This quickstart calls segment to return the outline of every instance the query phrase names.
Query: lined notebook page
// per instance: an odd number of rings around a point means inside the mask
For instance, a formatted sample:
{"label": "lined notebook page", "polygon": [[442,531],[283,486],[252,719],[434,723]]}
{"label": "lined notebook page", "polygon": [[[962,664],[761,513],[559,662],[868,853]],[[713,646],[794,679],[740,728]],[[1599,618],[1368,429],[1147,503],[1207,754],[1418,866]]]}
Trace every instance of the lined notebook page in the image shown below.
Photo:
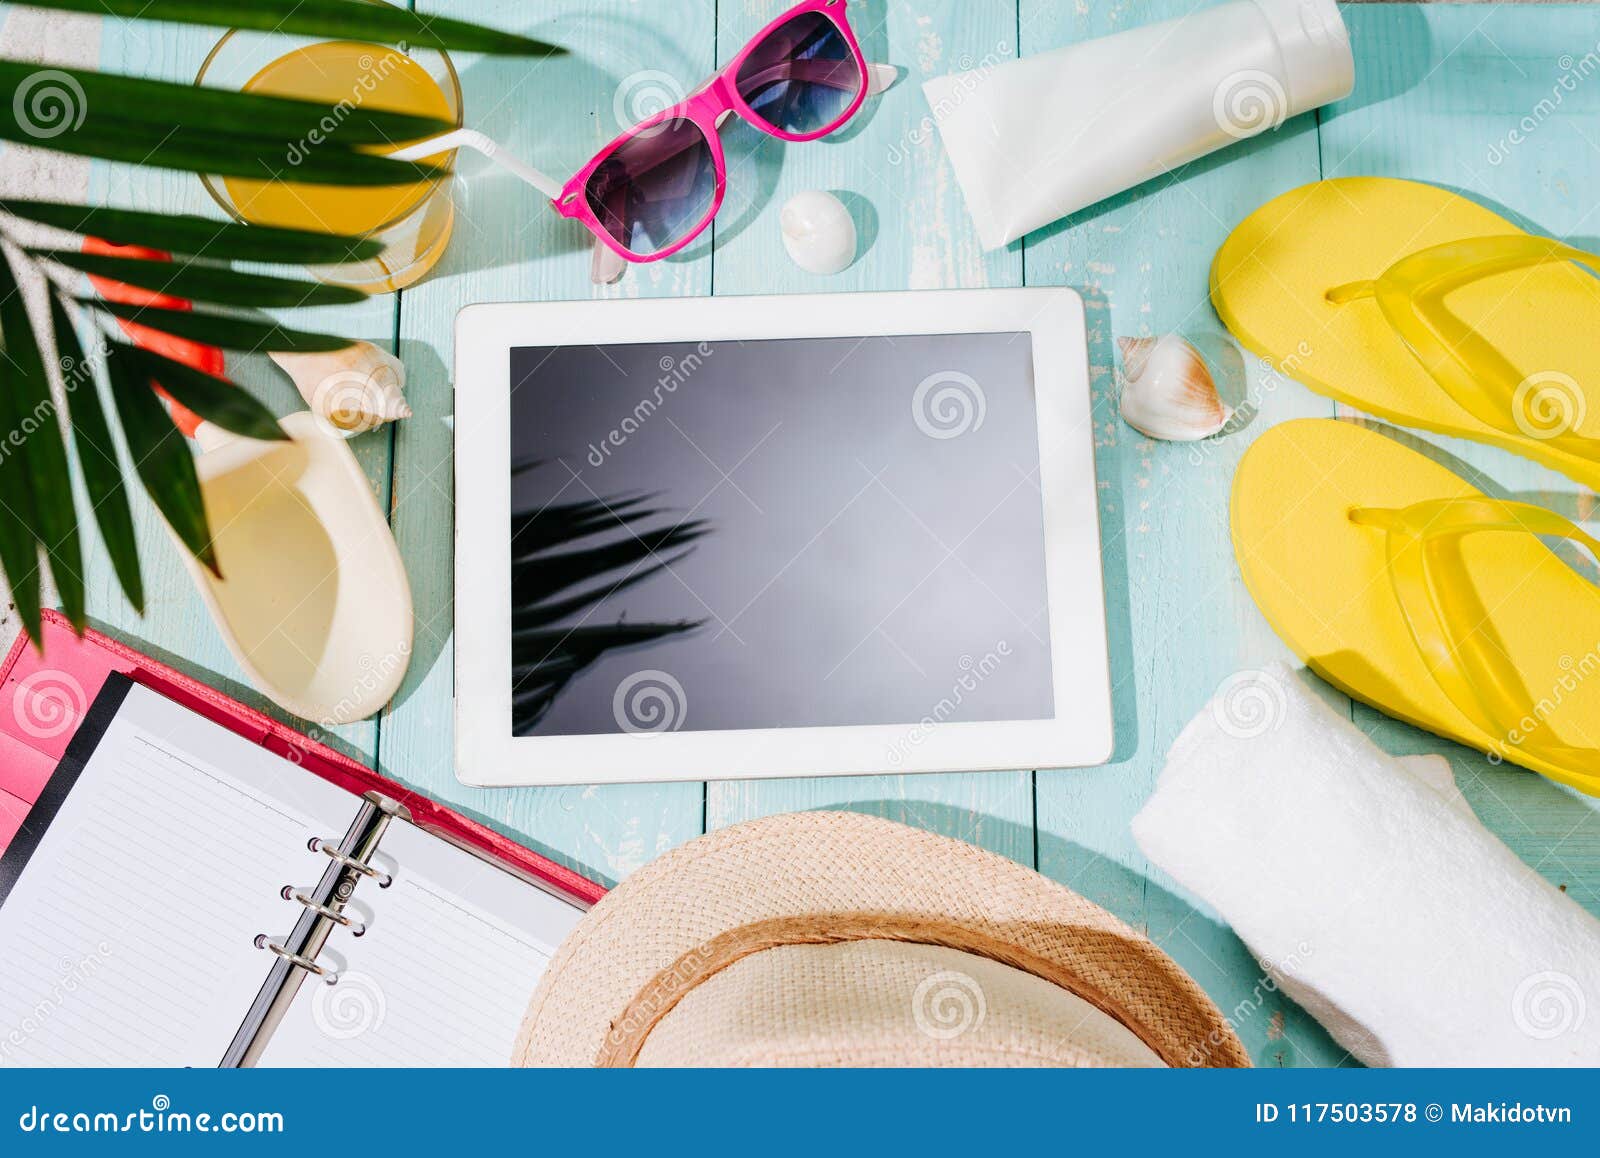
{"label": "lined notebook page", "polygon": [[385,831],[375,863],[393,874],[393,885],[383,890],[363,881],[349,910],[369,925],[359,938],[346,930],[336,931],[319,959],[341,971],[337,984],[329,985],[308,977],[283,1023],[274,1032],[260,1064],[282,1066],[506,1066],[529,999],[555,948],[583,915],[580,909],[406,822],[396,820]]}
{"label": "lined notebook page", "polygon": [[257,933],[280,935],[293,925],[299,907],[281,897],[282,885],[316,880],[327,859],[306,847],[311,836],[340,837],[359,808],[354,797],[137,684],[133,686],[0,910],[0,1065],[217,1066],[266,977],[272,958],[253,944]]}

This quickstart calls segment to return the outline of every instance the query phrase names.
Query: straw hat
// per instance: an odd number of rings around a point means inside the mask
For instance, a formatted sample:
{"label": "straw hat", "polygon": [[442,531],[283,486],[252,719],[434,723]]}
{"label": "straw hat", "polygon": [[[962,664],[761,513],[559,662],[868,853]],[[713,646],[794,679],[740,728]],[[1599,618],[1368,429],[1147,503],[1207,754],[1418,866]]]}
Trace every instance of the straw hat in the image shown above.
{"label": "straw hat", "polygon": [[1015,862],[954,840],[856,813],[801,813],[752,821],[702,837],[658,859],[602,898],[561,947],[534,995],[513,1056],[517,1064],[574,1066],[845,1065],[1250,1065],[1228,1022],[1188,975],[1150,941],[1097,906]]}

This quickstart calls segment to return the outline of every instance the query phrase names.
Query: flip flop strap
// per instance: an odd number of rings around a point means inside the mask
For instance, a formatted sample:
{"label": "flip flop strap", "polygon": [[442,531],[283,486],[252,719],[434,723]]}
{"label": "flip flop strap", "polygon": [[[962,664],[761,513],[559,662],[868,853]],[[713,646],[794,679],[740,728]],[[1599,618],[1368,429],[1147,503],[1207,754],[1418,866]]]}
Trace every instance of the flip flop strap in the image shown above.
{"label": "flip flop strap", "polygon": [[[1530,694],[1491,622],[1491,614],[1478,597],[1459,552],[1459,539],[1480,532],[1510,532],[1563,538],[1581,544],[1600,559],[1600,542],[1566,519],[1538,506],[1483,497],[1424,501],[1402,509],[1356,508],[1349,513],[1352,522],[1386,531],[1388,572],[1411,636],[1439,687],[1455,706],[1487,734],[1499,738],[1496,749],[1503,758],[1516,749],[1586,776],[1600,777],[1600,749],[1573,747],[1555,742],[1538,706],[1543,697]],[[1553,681],[1565,673],[1550,673]]]}
{"label": "flip flop strap", "polygon": [[1579,457],[1600,461],[1600,440],[1574,433],[1589,401],[1584,386],[1600,390],[1600,383],[1581,383],[1557,371],[1524,376],[1484,337],[1445,308],[1444,297],[1460,287],[1494,275],[1536,265],[1571,262],[1600,271],[1600,257],[1542,236],[1515,234],[1464,239],[1420,250],[1398,261],[1374,281],[1350,283],[1328,291],[1327,299],[1337,304],[1374,296],[1386,320],[1420,363],[1452,399],[1484,424],[1520,438],[1532,438]]}

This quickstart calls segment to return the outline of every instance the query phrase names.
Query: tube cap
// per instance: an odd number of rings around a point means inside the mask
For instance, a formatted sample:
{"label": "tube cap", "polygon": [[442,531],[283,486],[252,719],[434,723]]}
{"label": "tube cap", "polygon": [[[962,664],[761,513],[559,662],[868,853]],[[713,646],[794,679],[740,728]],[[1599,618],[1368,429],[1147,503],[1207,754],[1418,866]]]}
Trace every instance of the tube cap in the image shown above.
{"label": "tube cap", "polygon": [[1349,35],[1335,0],[1252,0],[1271,27],[1282,57],[1289,101],[1288,116],[1297,115],[1348,96],[1354,88],[1355,73]]}

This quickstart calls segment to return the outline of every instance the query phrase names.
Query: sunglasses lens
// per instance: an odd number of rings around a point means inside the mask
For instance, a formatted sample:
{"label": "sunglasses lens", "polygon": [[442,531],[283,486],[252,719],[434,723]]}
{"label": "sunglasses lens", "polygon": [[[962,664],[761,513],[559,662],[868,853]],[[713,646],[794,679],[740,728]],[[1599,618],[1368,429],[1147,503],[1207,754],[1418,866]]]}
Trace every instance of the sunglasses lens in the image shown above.
{"label": "sunglasses lens", "polygon": [[687,236],[710,215],[717,183],[712,150],[700,129],[688,120],[671,120],[646,129],[624,141],[608,155],[590,177],[584,189],[588,205],[608,234],[630,253],[645,257],[665,250]]}
{"label": "sunglasses lens", "polygon": [[839,26],[819,12],[802,13],[773,31],[753,49],[738,70],[736,90],[757,116],[775,129],[797,136],[815,135],[837,124],[860,92],[864,80],[861,69]]}

